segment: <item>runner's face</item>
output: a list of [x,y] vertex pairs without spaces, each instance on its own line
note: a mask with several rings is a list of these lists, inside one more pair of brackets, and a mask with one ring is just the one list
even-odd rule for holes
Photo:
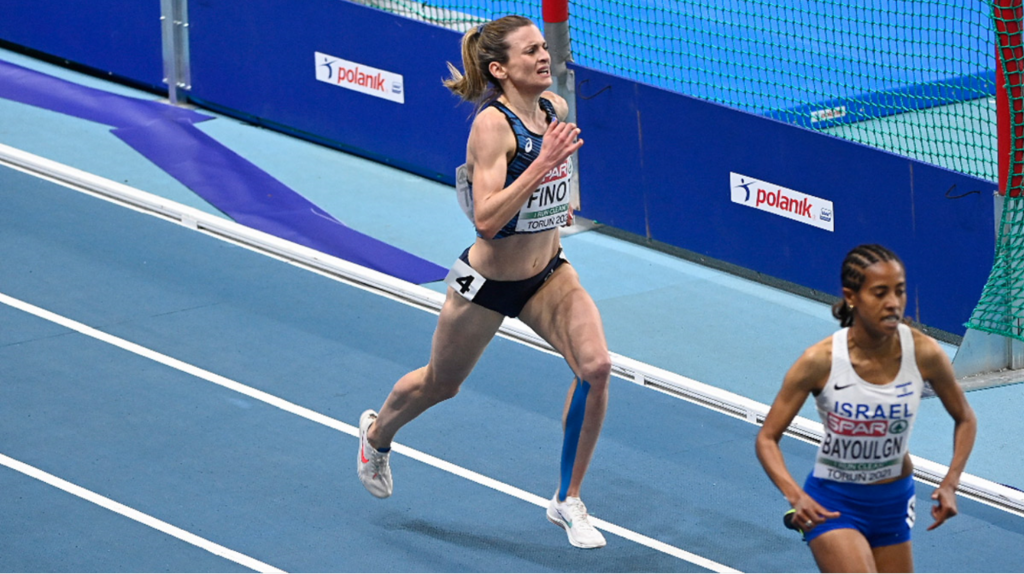
[[906,287],[905,272],[902,265],[895,261],[886,261],[873,264],[864,269],[865,280],[858,292],[844,288],[847,304],[855,308],[856,317],[855,324],[859,323],[870,330],[888,334],[894,333],[905,312],[906,302]]
[[522,91],[542,91],[551,86],[552,80],[550,70],[550,56],[543,36],[537,27],[532,25],[522,27],[509,34],[506,39],[509,46],[507,64],[492,63],[492,74],[500,80],[508,79],[514,87]]

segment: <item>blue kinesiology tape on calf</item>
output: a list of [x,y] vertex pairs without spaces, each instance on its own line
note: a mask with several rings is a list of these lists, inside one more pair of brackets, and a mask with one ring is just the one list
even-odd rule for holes
[[577,383],[575,387],[566,418],[561,463],[561,483],[558,495],[558,500],[565,500],[573,472],[580,435],[585,416],[587,399],[591,384],[577,378]]

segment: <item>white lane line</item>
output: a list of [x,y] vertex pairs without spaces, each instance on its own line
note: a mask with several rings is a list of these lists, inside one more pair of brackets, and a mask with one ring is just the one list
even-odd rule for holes
[[0,453],[0,464],[112,511],[157,530],[255,571],[267,573],[279,573],[283,571],[253,558],[227,548],[167,523],[149,515],[129,507],[32,466]]
[[[10,296],[0,293],[0,302],[85,335],[236,392],[354,437],[358,437],[358,428],[270,394],[120,338]],[[393,443],[392,451],[540,507],[546,508],[549,500],[398,443]],[[597,518],[592,516],[595,526],[631,541],[716,572],[739,572],[732,568]]]

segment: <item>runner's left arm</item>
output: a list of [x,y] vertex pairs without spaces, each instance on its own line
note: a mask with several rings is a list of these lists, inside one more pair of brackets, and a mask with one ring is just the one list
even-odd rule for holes
[[954,371],[948,357],[935,340],[928,336],[915,330],[915,347],[917,351],[919,367],[923,378],[931,384],[932,388],[941,401],[945,409],[954,420],[953,455],[946,475],[931,497],[936,503],[932,508],[931,514],[935,521],[927,530],[933,530],[958,513],[955,492],[975,441],[977,430],[977,417],[967,401],[963,390],[956,380]]

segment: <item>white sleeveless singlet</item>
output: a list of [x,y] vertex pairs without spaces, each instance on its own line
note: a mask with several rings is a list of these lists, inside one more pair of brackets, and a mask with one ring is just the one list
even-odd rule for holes
[[856,373],[850,361],[848,345],[848,327],[833,334],[831,374],[825,387],[816,398],[817,407],[826,435],[818,449],[813,475],[819,478],[848,483],[865,484],[898,477],[902,470],[902,462],[909,449],[909,440],[922,395],[924,382],[917,365],[912,330],[901,323],[898,328],[902,354],[900,370],[893,382],[882,385],[868,383]]

